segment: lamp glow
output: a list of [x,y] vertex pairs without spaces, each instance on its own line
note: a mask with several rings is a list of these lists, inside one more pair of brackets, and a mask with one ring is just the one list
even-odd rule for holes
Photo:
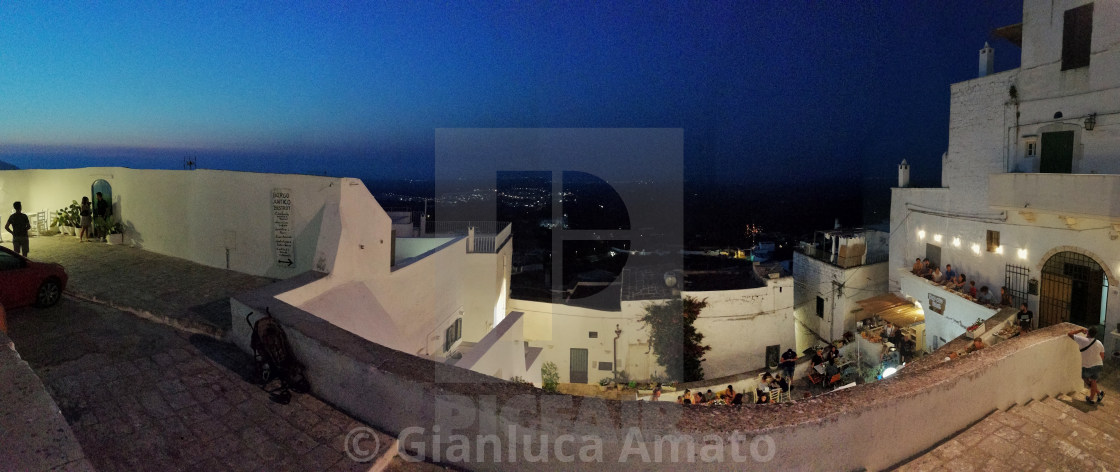
[[971,249],[976,255],[980,255],[981,251],[980,245],[975,243],[971,245]]
[[882,376],[884,379],[887,378],[897,372],[897,369],[894,367],[890,367],[883,370]]
[[958,247],[958,249],[961,245],[961,241],[959,237],[954,237],[952,243],[954,247]]
[[1017,254],[1020,259],[1027,259],[1028,255],[1027,249],[1023,248],[1025,249],[1019,249],[1017,250]]
[[935,234],[933,237],[934,241],[940,243],[942,240],[942,235],[938,234]]
[[1004,251],[1003,252],[1003,247],[1002,245],[995,248],[995,252],[996,254],[1000,254],[1002,255]]
[[919,239],[924,239],[926,235],[926,232],[923,230],[919,230],[917,234],[918,234]]

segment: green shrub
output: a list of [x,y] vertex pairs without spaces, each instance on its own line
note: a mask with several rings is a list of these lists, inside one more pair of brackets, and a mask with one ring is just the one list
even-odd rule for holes
[[542,382],[542,388],[547,391],[552,392],[556,392],[558,388],[559,380],[560,379],[557,365],[552,362],[546,362],[541,366]]

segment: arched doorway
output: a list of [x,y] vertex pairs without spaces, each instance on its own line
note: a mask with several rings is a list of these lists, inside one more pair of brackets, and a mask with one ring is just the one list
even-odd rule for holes
[[1105,272],[1097,261],[1087,255],[1071,251],[1057,252],[1047,260],[1042,269],[1039,306],[1039,327],[1047,326],[1063,322],[1069,322],[1083,326],[1103,325],[1107,308],[1108,279]]
[[107,215],[112,215],[113,211],[112,210],[113,198],[111,185],[105,179],[98,179],[91,184],[90,199],[95,209],[97,205],[96,195],[98,192],[102,193],[104,200],[108,206]]

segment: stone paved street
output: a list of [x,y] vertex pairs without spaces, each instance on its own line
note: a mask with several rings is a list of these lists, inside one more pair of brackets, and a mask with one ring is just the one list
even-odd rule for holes
[[229,296],[269,284],[274,280],[201,265],[182,259],[158,254],[125,246],[91,242],[79,243],[77,238],[68,236],[44,236],[31,239],[29,257],[35,260],[60,263],[65,267],[70,278],[68,292],[79,297],[97,301],[180,328],[221,338],[230,329]]
[[[252,357],[197,326],[215,325],[203,318],[221,313],[229,330],[228,294],[269,283],[268,279],[237,274],[131,248],[94,243],[77,243],[76,238],[56,237],[32,238],[32,259],[63,262],[71,277],[67,296],[57,305],[47,309],[24,308],[8,312],[9,334],[19,352],[46,385],[94,467],[102,471],[259,470],[438,470],[434,465],[406,463],[394,456],[392,437],[378,432],[379,449],[375,461],[357,463],[346,454],[346,432],[365,425],[310,395],[294,393],[290,405],[277,404],[251,380]],[[368,450],[372,441],[359,443]]]
[[1085,394],[1063,395],[1030,402],[993,413],[929,451],[899,467],[899,471],[1092,471],[1112,472],[1120,470],[1120,366],[1108,361],[1101,381],[1106,393],[1103,404],[1090,405],[1084,401]]

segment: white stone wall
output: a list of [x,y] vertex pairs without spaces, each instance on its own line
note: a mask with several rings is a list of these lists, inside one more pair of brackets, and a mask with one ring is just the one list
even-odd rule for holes
[[[856,302],[888,292],[888,263],[884,262],[845,269],[807,256],[795,251],[793,263],[795,284],[795,297],[794,302],[796,319],[802,331],[797,340],[797,352],[820,343],[819,337],[830,341],[840,339],[845,331],[853,331],[861,307]],[[824,298],[824,317],[818,317],[816,311],[816,300],[818,296]]]
[[[612,376],[611,371],[597,371],[598,362],[613,362],[615,327],[623,329],[618,344],[618,364],[634,379],[646,379],[652,374],[664,374],[648,344],[648,332],[638,320],[649,302],[623,301],[620,311],[604,311],[564,305],[510,299],[509,310],[525,312],[526,336],[533,346],[544,348],[542,359],[558,364],[562,382],[569,382],[571,348],[586,348],[589,355],[589,383],[596,383],[600,378]],[[707,379],[753,370],[765,366],[766,345],[779,344],[783,350],[795,344],[793,316],[793,278],[785,277],[769,281],[766,287],[743,290],[696,292],[685,292],[681,295],[708,300],[709,306],[702,311],[695,325],[704,336],[703,343],[712,347],[702,364]],[[598,338],[589,338],[589,332],[598,332]]]
[[1012,70],[951,85],[951,107],[949,123],[949,147],[942,163],[942,186],[951,189],[951,204],[959,208],[971,208],[982,209],[987,206],[987,174],[1007,172],[1008,166],[1007,143],[1009,139],[1009,130],[1015,124],[1015,108],[1010,103],[1009,90],[1017,75],[1017,70]]
[[[226,249],[230,253],[229,268],[244,273],[284,278],[312,269],[332,270],[339,235],[337,226],[329,222],[330,214],[337,205],[342,183],[362,185],[357,180],[297,175],[269,174],[208,170],[179,171],[114,168],[81,168],[77,169],[0,171],[0,214],[10,214],[12,201],[22,201],[26,214],[46,210],[50,213],[88,195],[94,181],[104,178],[112,187],[114,218],[125,226],[125,243],[154,252],[177,257],[213,267],[226,268]],[[291,190],[291,222],[295,257],[291,267],[277,263],[274,250],[271,191],[277,187]],[[29,255],[34,258],[34,244]]]

